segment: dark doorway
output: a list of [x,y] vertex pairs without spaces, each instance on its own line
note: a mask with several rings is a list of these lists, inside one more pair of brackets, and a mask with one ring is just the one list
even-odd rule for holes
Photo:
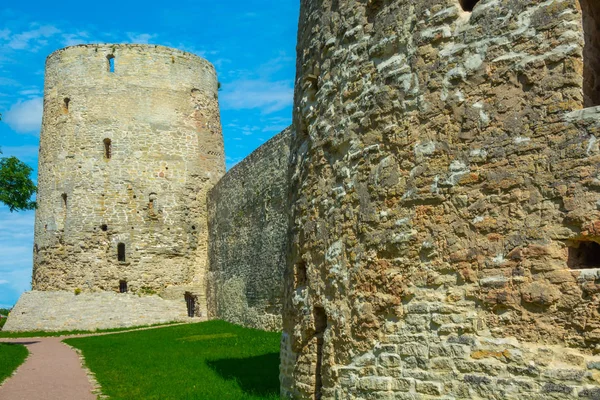
[[124,262],[126,261],[125,244],[123,243],[119,243],[117,248],[118,252],[118,261],[120,262]]
[[128,292],[128,288],[127,283],[125,280],[121,280],[119,283],[119,289],[120,293],[126,293]]
[[187,308],[188,317],[195,317],[196,313],[196,297],[192,295],[192,294],[188,292],[189,293],[185,293],[185,297]]
[[315,307],[313,312],[315,327],[315,335],[317,342],[317,355],[315,383],[315,400],[318,400],[322,398],[322,390],[323,386],[322,377],[323,348],[324,342],[324,334],[328,324],[326,312],[323,307]]
[[584,107],[590,107],[600,105],[600,1],[596,0],[580,0],[580,4],[582,13],[582,23],[584,44],[583,55],[583,85]]

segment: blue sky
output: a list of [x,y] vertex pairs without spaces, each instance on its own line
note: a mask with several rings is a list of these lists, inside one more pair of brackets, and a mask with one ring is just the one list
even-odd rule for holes
[[[203,56],[215,65],[223,88],[219,94],[227,165],[228,169],[291,123],[296,37],[299,6],[299,0],[231,0],[227,1],[179,0],[173,3],[153,0],[137,1],[118,1],[108,0],[98,3],[64,0],[59,1],[34,0],[21,3],[17,1],[6,2],[10,7],[0,6],[0,113],[4,116],[0,126],[0,145],[4,156],[15,155],[37,170],[37,157],[42,111],[43,75],[45,57],[55,50],[70,45],[85,43],[149,43],[170,46]],[[0,307],[12,306],[23,291],[30,289],[33,237],[33,212],[10,213],[6,207],[0,206]]]

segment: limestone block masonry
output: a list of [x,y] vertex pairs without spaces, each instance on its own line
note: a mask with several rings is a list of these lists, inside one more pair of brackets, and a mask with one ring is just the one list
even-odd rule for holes
[[270,140],[232,168],[209,193],[208,200],[209,235],[209,269],[207,277],[208,316],[250,327],[267,330],[281,330],[281,319],[283,299],[283,275],[286,263],[288,224],[288,167],[291,130],[287,129]]
[[217,96],[218,84],[214,67],[204,59],[189,53],[160,46],[101,44],[69,47],[52,53],[46,63],[43,124],[40,141],[38,209],[36,213],[33,284],[33,289],[47,291],[58,290],[90,292],[110,291],[119,292],[123,284],[132,293],[179,293],[183,302],[183,292],[172,289],[185,287],[201,295],[207,259],[206,193],[224,175],[225,167]]
[[165,300],[157,296],[141,296],[130,294],[119,294],[111,292],[95,293],[82,293],[78,295],[68,292],[54,292],[32,291],[23,294],[13,309],[5,327],[5,331],[31,331],[35,330],[48,331],[94,330],[149,325],[174,321],[189,321],[185,307],[181,307],[181,302],[176,300]]
[[290,177],[291,224],[283,322],[281,365],[282,396],[300,399],[600,399],[600,124],[598,56],[600,1],[568,0],[301,0]]
[[[40,142],[38,188],[34,246],[33,292],[24,294],[4,329],[10,330],[107,328],[157,322],[169,318],[177,320],[188,315],[206,317],[205,278],[207,263],[208,238],[206,200],[207,192],[225,173],[224,154],[218,104],[218,83],[214,67],[204,59],[189,53],[161,46],[103,44],[67,47],[50,54],[46,63],[43,121]],[[154,299],[155,293],[171,301]]]

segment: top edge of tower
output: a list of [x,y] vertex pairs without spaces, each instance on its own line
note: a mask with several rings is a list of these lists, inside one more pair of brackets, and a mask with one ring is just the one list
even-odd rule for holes
[[197,59],[202,61],[209,65],[214,69],[214,65],[209,61],[202,57],[193,53],[178,49],[162,45],[154,44],[139,44],[117,43],[95,43],[91,44],[81,44],[64,47],[53,52],[46,58],[46,63],[56,57],[63,53],[76,50],[87,49],[98,51],[103,51],[108,54],[117,53],[124,50],[138,49],[150,52],[178,54],[191,59]]

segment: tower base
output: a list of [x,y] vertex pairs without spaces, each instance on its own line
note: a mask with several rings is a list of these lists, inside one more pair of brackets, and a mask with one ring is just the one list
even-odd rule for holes
[[112,292],[84,293],[77,295],[70,292],[59,292],[32,291],[23,293],[11,313],[2,331],[63,331],[80,330],[87,331],[148,325],[180,321],[180,322],[199,320],[188,316],[185,299],[173,300],[166,300],[156,295],[148,296],[140,296],[126,293],[120,294]]

